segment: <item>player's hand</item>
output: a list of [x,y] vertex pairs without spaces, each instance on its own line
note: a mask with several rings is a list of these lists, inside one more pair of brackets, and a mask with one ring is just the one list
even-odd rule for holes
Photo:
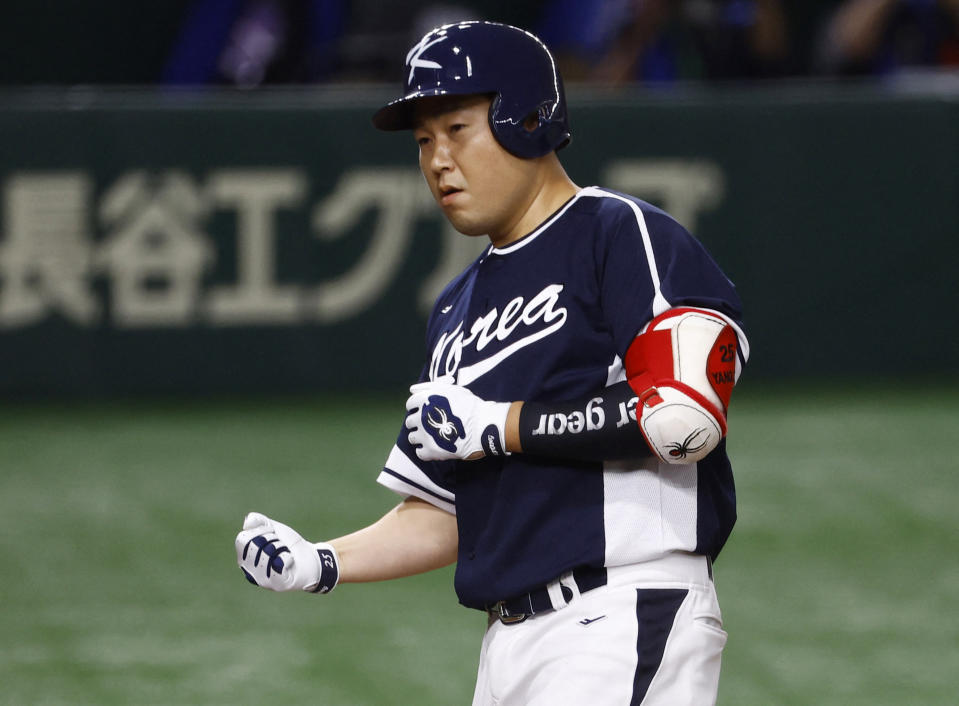
[[431,461],[455,459],[472,460],[488,455],[505,455],[505,426],[510,403],[485,401],[479,398],[466,388],[443,380],[414,384],[410,389],[411,394],[406,403],[408,414],[405,425],[410,431],[408,438],[421,460]]
[[276,591],[300,590],[318,593],[327,593],[335,587],[339,577],[337,554],[331,545],[323,543],[314,544],[307,541],[298,533],[290,527],[259,513],[251,512],[245,518],[242,531],[237,535],[235,542],[238,564],[248,580],[255,585]]

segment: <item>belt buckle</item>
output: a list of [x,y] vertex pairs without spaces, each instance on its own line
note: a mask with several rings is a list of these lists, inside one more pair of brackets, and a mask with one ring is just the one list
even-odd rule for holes
[[530,615],[526,613],[511,614],[505,606],[505,601],[499,601],[492,606],[490,610],[503,624],[507,625],[519,623],[525,621]]

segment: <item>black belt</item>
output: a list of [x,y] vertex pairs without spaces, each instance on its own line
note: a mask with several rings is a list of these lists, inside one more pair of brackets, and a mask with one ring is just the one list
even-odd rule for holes
[[[505,624],[518,623],[535,614],[545,612],[554,609],[546,586],[529,593],[509,599],[499,601],[487,607],[488,612]],[[573,570],[573,577],[581,594],[607,584],[607,573],[605,568],[582,567]],[[563,596],[566,601],[572,600],[573,591],[566,586],[561,586]]]

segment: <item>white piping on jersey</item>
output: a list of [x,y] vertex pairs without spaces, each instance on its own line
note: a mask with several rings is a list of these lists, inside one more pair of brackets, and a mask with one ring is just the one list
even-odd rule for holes
[[629,199],[594,186],[590,186],[582,189],[559,211],[529,235],[512,245],[502,248],[491,247],[487,254],[508,254],[528,245],[559,218],[577,201],[582,197],[611,198],[621,201],[629,206],[633,212],[640,230],[649,268],[650,276],[654,289],[654,296],[652,305],[653,317],[660,315],[672,307],[662,294],[660,280],[650,237],[643,213],[639,206]]
[[661,284],[651,241],[645,219],[641,209],[635,202],[622,196],[601,190],[595,187],[589,187],[585,190],[595,197],[611,198],[627,204],[632,210],[639,226],[647,259],[651,281],[654,288],[654,295],[652,305],[652,313],[654,318],[673,307],[661,293]]
[[416,464],[398,447],[394,445],[385,465],[395,471],[420,484],[433,493],[451,503],[455,500],[454,494],[448,490],[436,484],[426,476]]
[[523,248],[538,237],[541,233],[547,229],[558,219],[583,195],[595,187],[587,187],[578,192],[557,212],[534,231],[521,239],[515,243],[502,248],[491,246],[487,254],[507,254]]
[[455,495],[448,490],[438,485],[427,476],[398,446],[394,445],[384,466],[387,470],[392,471],[392,476],[382,472],[377,480],[381,484],[401,494],[414,495],[455,515]]

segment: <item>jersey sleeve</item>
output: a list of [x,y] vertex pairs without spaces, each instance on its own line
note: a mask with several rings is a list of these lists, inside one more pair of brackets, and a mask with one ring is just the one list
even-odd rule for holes
[[455,514],[455,494],[451,486],[450,462],[428,462],[420,460],[406,438],[408,432],[404,426],[386,461],[383,469],[378,477],[377,482],[405,497],[414,496],[450,513]]
[[637,334],[651,320],[672,307],[691,306],[715,311],[732,324],[739,339],[739,367],[746,362],[749,350],[742,323],[742,306],[735,287],[700,243],[676,221],[665,213],[648,205],[622,198],[619,217],[601,242],[604,251],[598,254],[602,308],[614,339],[617,352],[622,358]]
[[[377,482],[404,497],[414,496],[450,513],[455,514],[454,461],[434,462],[420,460],[408,439],[409,432],[403,423],[397,438],[378,477]],[[422,382],[429,379],[429,366],[425,366],[416,382]],[[430,327],[435,317],[436,306],[430,318]]]

